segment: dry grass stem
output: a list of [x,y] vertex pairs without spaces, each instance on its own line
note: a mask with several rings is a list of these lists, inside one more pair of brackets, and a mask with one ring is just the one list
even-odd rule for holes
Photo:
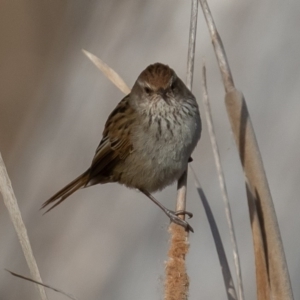
[[196,0],[192,0],[191,14],[190,25],[189,39],[188,52],[187,73],[186,84],[189,89],[192,90],[193,79],[194,69],[195,49],[196,43],[197,20],[198,18],[198,1]]
[[208,129],[217,170],[219,182],[221,190],[222,197],[225,205],[225,212],[230,233],[233,250],[234,261],[236,272],[238,284],[238,292],[240,300],[244,299],[244,295],[242,277],[240,262],[237,243],[235,233],[231,211],[227,190],[219,152],[213,123],[211,110],[208,93],[206,77],[206,68],[203,62],[202,76],[202,80],[203,100]]
[[[169,256],[166,266],[165,293],[165,300],[186,300],[188,296],[188,288],[189,284],[188,277],[185,266],[185,256],[188,250],[187,241],[188,233],[181,227],[175,224],[170,224],[170,232],[171,236]],[[188,51],[187,74],[186,82],[187,86],[191,91],[192,87],[195,51],[197,22],[198,14],[198,0],[191,0],[191,12]],[[186,170],[178,181],[177,190],[177,197],[176,210],[186,210],[187,177],[187,168]],[[184,215],[179,216],[184,219]]]
[[201,186],[200,182],[194,170],[191,165],[190,168],[194,177],[196,188],[204,208],[211,230],[215,244],[219,260],[221,267],[223,278],[225,286],[227,297],[228,300],[236,300],[238,299],[231,273],[229,266],[224,248],[218,228],[212,212],[209,203]]
[[166,262],[165,271],[166,276],[165,285],[165,293],[164,300],[187,300],[188,296],[189,279],[186,271],[185,260],[185,256],[188,252],[189,246],[187,239],[188,235],[184,228],[176,224],[172,223],[169,227],[169,231],[171,236],[170,246],[168,254],[168,261]]
[[97,57],[91,53],[83,49],[82,48],[83,53],[100,69],[111,82],[117,86],[119,90],[120,90],[126,95],[130,93],[130,89],[119,75],[112,69],[99,58]]
[[[194,63],[195,52],[196,36],[196,32],[198,12],[198,0],[192,0],[191,7],[191,17],[190,22],[189,41],[188,54],[187,71],[187,78],[186,82],[187,86],[191,91],[192,88],[193,77]],[[176,210],[186,210],[186,203],[187,181],[187,169],[178,181],[178,183],[177,190],[178,188],[177,201]],[[179,216],[184,219],[184,215]]]
[[[26,228],[22,218],[20,210],[18,206],[17,200],[14,193],[6,168],[0,152],[0,191],[3,197],[4,203],[9,213],[12,222],[16,231],[18,237],[28,266],[32,277],[37,281],[42,282],[39,270],[35,259],[32,250]],[[43,286],[37,285],[42,300],[48,300]]]
[[233,79],[230,68],[225,51],[223,44],[216,27],[213,18],[206,0],[199,0],[200,3],[202,8],[211,37],[215,52],[221,73],[221,74],[226,93],[227,92],[234,88],[234,84]]
[[54,291],[64,295],[69,298],[73,300],[78,300],[75,297],[65,292],[60,289],[55,288],[49,285],[43,283],[21,275],[13,272],[9,270],[6,269],[10,274],[14,276],[25,280],[31,282],[35,283],[42,286],[50,289]]

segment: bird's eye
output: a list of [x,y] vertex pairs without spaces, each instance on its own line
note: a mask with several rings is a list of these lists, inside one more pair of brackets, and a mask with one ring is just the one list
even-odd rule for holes
[[150,94],[151,93],[151,89],[149,87],[145,87],[144,90],[147,94]]

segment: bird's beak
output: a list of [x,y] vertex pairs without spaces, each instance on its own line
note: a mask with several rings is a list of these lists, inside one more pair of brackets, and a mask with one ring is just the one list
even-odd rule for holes
[[169,105],[171,104],[167,95],[167,91],[165,89],[161,88],[158,92],[158,93],[165,102]]

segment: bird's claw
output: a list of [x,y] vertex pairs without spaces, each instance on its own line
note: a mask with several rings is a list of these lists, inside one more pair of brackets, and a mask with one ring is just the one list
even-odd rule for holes
[[188,222],[178,217],[177,215],[187,214],[189,217],[190,219],[193,216],[192,213],[184,211],[178,211],[174,212],[172,211],[168,211],[168,213],[167,213],[170,219],[170,220],[178,225],[182,226],[187,232],[192,231],[190,232],[194,232],[193,228],[190,226]]
[[173,213],[177,216],[180,215],[186,215],[190,218],[189,219],[193,217],[193,213],[183,210],[179,210]]

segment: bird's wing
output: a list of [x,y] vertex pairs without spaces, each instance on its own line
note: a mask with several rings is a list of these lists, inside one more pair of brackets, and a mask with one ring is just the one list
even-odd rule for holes
[[108,118],[103,133],[103,137],[97,149],[90,168],[90,178],[88,186],[98,183],[111,181],[115,181],[113,172],[115,165],[120,163],[125,160],[128,155],[133,151],[130,135],[132,127],[136,122],[134,110],[130,105],[128,100],[130,96],[126,96],[117,106],[112,112]]

